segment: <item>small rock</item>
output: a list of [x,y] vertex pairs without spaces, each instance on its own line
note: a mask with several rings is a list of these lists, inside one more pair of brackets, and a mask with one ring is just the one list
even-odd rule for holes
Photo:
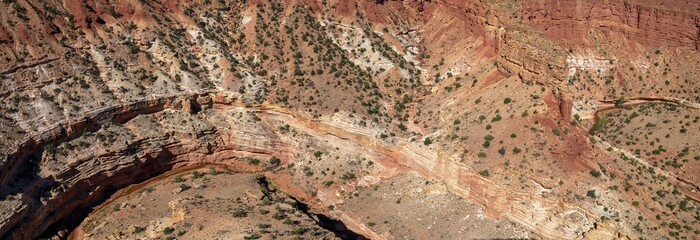
[[133,234],[137,232],[137,227],[136,227],[132,225],[130,225],[127,229],[127,233],[129,234]]
[[172,190],[172,192],[173,194],[177,194],[182,192],[183,190],[182,188],[178,187]]

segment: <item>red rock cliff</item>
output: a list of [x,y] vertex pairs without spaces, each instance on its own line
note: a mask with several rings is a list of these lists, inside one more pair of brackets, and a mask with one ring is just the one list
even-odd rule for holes
[[700,48],[700,3],[696,1],[688,1],[674,0],[661,3],[651,3],[645,1],[606,0],[604,1],[531,1],[523,3],[522,12],[523,22],[532,26],[544,32],[546,36],[557,41],[562,41],[582,45],[588,45],[587,38],[589,31],[599,31],[605,34],[620,34],[626,37],[630,41],[653,47],[663,46]]

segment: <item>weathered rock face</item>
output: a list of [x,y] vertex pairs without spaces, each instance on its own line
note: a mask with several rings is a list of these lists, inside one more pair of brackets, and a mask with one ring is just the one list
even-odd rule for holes
[[696,50],[700,48],[700,15],[698,9],[700,9],[700,3],[692,1],[677,0],[658,2],[644,1],[607,0],[605,1],[524,1],[522,8],[522,18],[524,23],[532,26],[542,31],[546,36],[555,40],[586,46],[593,44],[587,39],[592,31],[612,35],[618,35],[633,43],[638,43],[653,47],[688,47]]
[[[588,237],[637,237],[694,236],[700,214],[694,201],[697,185],[684,184],[694,172],[667,169],[680,164],[697,165],[687,145],[668,148],[658,139],[635,149],[623,149],[642,137],[610,142],[588,129],[602,127],[586,119],[621,95],[635,100],[650,97],[669,100],[679,107],[696,106],[700,99],[700,87],[694,77],[700,74],[695,5],[674,0],[662,6],[647,2],[611,1],[420,1],[276,1],[53,1],[36,4],[30,1],[1,2],[0,33],[0,100],[7,103],[0,107],[0,210],[0,237],[19,239],[36,237],[45,229],[61,228],[60,224],[70,213],[98,203],[116,189],[174,168],[203,163],[223,163],[268,176],[280,189],[337,218],[347,220],[353,230],[376,239],[391,238],[393,229],[374,228],[343,202],[357,196],[360,188],[377,186],[400,173],[409,172],[444,185],[449,192],[483,208],[486,217],[511,221],[543,238],[564,239]],[[681,138],[698,130],[692,121],[697,113],[692,109],[672,121],[667,138]],[[404,189],[387,189],[385,194],[402,198]],[[655,123],[634,123],[629,129],[650,128]],[[632,54],[627,53],[629,43],[640,43]],[[602,36],[615,41],[593,41]],[[668,207],[668,214],[657,213]]]
[[1,26],[0,27],[0,44],[9,43],[13,42],[12,41],[12,39],[8,32]]
[[[23,168],[13,180],[24,181],[12,187],[21,192],[7,197],[13,200],[3,202],[4,209],[2,235],[12,239],[34,238],[40,233],[29,229],[61,228],[75,223],[73,216],[83,216],[82,209],[97,204],[116,190],[175,168],[211,163],[231,164],[267,175],[284,190],[295,193],[299,198],[311,198],[318,193],[309,192],[310,188],[328,197],[323,201],[310,203],[320,208],[328,204],[339,204],[343,201],[341,196],[333,197],[332,189],[320,190],[322,182],[308,182],[302,174],[290,174],[286,171],[295,172],[294,164],[304,164],[303,158],[310,157],[298,150],[307,143],[325,151],[342,146],[341,153],[328,153],[340,157],[347,153],[358,159],[367,159],[378,163],[365,170],[361,167],[345,168],[331,157],[317,160],[319,164],[334,167],[338,175],[356,174],[363,179],[381,179],[400,172],[413,171],[424,177],[445,181],[448,187],[458,194],[465,194],[471,202],[488,206],[486,215],[492,217],[504,216],[518,223],[531,222],[531,228],[557,223],[556,226],[574,226],[556,233],[550,233],[543,230],[536,233],[556,237],[570,238],[593,226],[585,217],[571,221],[558,216],[551,219],[533,218],[528,207],[553,204],[525,193],[506,195],[503,188],[491,184],[453,160],[447,161],[438,159],[436,153],[422,148],[416,144],[402,143],[403,147],[394,148],[381,142],[376,142],[362,132],[352,131],[335,120],[323,121],[315,123],[300,117],[270,110],[258,110],[216,103],[213,109],[207,107],[195,115],[185,106],[171,106],[125,120],[120,124],[102,126],[95,131],[64,142],[49,153],[45,152],[34,168]],[[260,167],[246,162],[253,158],[266,159],[272,156],[281,158],[283,169],[275,169],[280,165],[270,165],[272,171],[262,171]],[[366,236],[383,237],[350,218],[354,230]],[[366,184],[362,181],[341,183],[347,190]],[[587,215],[565,205],[555,211],[566,210],[568,216],[574,214]],[[38,175],[35,177],[23,177],[25,173]],[[292,129],[284,131],[270,131],[281,128]],[[302,185],[295,185],[300,181],[307,181]],[[349,217],[339,212],[341,218]],[[140,108],[131,108],[136,113]],[[528,202],[518,203],[526,198]]]
[[[181,155],[206,155],[210,150],[205,143],[197,143],[187,144],[168,137],[171,132],[151,131],[148,135],[148,128],[139,130],[138,134],[146,134],[138,137],[113,136],[111,132],[126,133],[125,128],[108,130],[103,127],[103,119],[109,119],[114,123],[125,123],[133,119],[138,115],[160,112],[166,109],[182,109],[182,102],[194,101],[197,97],[180,96],[140,102],[125,106],[106,109],[88,114],[80,122],[60,122],[53,125],[56,131],[27,139],[17,151],[8,155],[6,162],[11,163],[3,166],[4,198],[12,200],[3,203],[3,216],[2,235],[17,239],[36,238],[39,233],[30,229],[45,229],[60,220],[75,221],[71,216],[83,216],[84,212],[73,212],[74,209],[82,209],[104,200],[112,192],[133,183],[150,178],[180,165],[196,164],[207,159],[196,160],[179,157]],[[212,135],[212,129],[194,127],[190,129],[177,129],[186,136],[203,136]],[[104,136],[101,131],[87,140],[85,133],[99,130],[110,131],[108,147],[105,141]],[[52,145],[61,141],[64,145]],[[51,148],[38,146],[51,146]]]

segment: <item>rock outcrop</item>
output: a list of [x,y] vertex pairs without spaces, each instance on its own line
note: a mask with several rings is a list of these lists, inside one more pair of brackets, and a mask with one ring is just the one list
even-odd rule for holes
[[608,0],[610,1],[528,1],[523,2],[522,16],[523,22],[540,30],[548,37],[555,40],[580,45],[588,46],[592,43],[587,39],[591,33],[598,32],[608,35],[617,35],[632,43],[638,43],[646,46],[657,47],[686,47],[698,50],[700,46],[700,15],[698,11],[700,6],[697,2],[680,0],[657,2],[645,1]]

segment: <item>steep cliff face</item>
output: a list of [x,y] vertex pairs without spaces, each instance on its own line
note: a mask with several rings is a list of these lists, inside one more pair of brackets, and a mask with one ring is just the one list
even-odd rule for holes
[[[82,209],[104,200],[112,192],[135,182],[142,181],[180,165],[188,165],[183,159],[177,158],[181,151],[191,154],[208,151],[205,144],[194,146],[179,142],[167,141],[167,137],[154,135],[128,140],[121,135],[120,143],[115,143],[120,137],[110,135],[110,144],[95,145],[97,139],[104,139],[102,133],[98,133],[99,138],[86,141],[85,134],[100,130],[109,131],[101,128],[107,119],[112,123],[126,123],[139,115],[160,112],[166,109],[176,109],[190,112],[190,101],[195,101],[196,97],[177,96],[140,102],[129,105],[104,109],[86,114],[80,121],[72,122],[68,121],[55,123],[41,135],[31,136],[18,146],[17,151],[8,154],[5,162],[2,166],[3,198],[10,200],[1,205],[5,210],[2,216],[2,235],[18,239],[36,238],[40,233],[28,229],[45,229],[60,220],[71,221],[72,209]],[[93,146],[89,153],[83,152],[75,155],[66,161],[61,161],[68,153],[87,146]],[[183,134],[212,135],[211,129],[190,129]],[[123,156],[137,154],[145,157],[139,162],[136,158]],[[149,145],[155,143],[171,146],[156,147]],[[125,133],[124,128],[110,131]],[[77,216],[82,216],[85,212],[76,212]],[[14,224],[18,221],[23,222],[21,226]],[[96,185],[94,181],[105,183]],[[147,130],[142,129],[141,135]]]
[[608,0],[604,1],[524,1],[522,11],[522,18],[524,23],[532,26],[543,32],[546,36],[555,40],[580,45],[592,45],[588,38],[591,31],[623,37],[630,42],[652,47],[686,47],[696,49],[700,49],[700,16],[699,12],[700,3],[692,1],[677,0],[660,2],[616,0]]
[[[700,99],[691,94],[698,92],[696,82],[687,80],[698,73],[696,69],[687,65],[698,61],[697,50],[700,42],[699,3],[685,1],[672,1],[661,3],[646,1],[492,1],[485,26],[487,32],[485,41],[495,46],[499,70],[507,76],[516,75],[526,82],[532,82],[554,87],[561,109],[560,116],[567,120],[576,115],[590,115],[592,102],[622,96],[637,98],[652,97],[687,99],[694,102]],[[677,89],[669,78],[687,86],[682,89]],[[654,87],[671,85],[674,90]],[[589,80],[583,83],[582,78]]]

